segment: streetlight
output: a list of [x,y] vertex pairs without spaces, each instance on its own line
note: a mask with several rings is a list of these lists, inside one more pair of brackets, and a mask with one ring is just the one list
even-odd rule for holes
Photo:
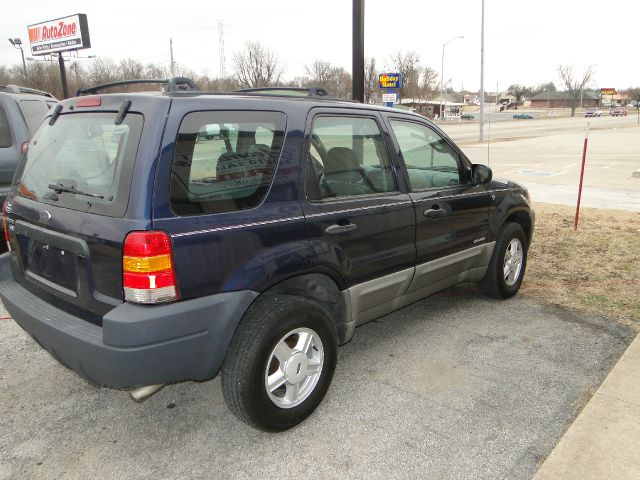
[[442,49],[441,75],[440,88],[440,115],[441,119],[444,118],[444,112],[442,106],[443,95],[444,73],[444,61],[445,47],[451,42],[456,39],[463,39],[465,36],[455,36],[443,44]]
[[22,47],[22,43],[20,38],[8,38],[9,41],[13,47],[20,50],[21,52],[25,80],[26,82],[27,76],[27,70],[26,65],[23,48]]

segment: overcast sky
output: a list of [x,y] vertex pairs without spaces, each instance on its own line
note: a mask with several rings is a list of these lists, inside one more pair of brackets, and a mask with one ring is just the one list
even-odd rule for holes
[[[93,0],[53,2],[49,0],[7,1],[3,2],[0,18],[0,31],[5,38],[0,44],[0,65],[12,65],[20,62],[20,55],[6,39],[19,36],[25,44],[25,54],[29,57],[27,25],[77,13],[87,13],[92,49],[79,52],[81,56],[95,55],[116,60],[125,57],[169,65],[169,37],[173,38],[175,60],[194,71],[217,75],[219,71],[218,21],[223,21],[227,72],[231,72],[233,52],[241,49],[246,40],[257,40],[275,51],[286,67],[285,79],[304,74],[304,65],[320,58],[351,70],[351,0],[295,1],[290,0],[180,1],[168,2],[140,0],[120,1]],[[589,65],[595,65],[596,73],[591,86],[621,88],[640,85],[640,62],[638,58],[640,7],[639,0],[610,1],[576,0],[485,0],[485,87],[486,91],[502,90],[514,83],[533,85],[548,81],[558,82],[558,64],[571,64],[580,72]],[[407,1],[365,0],[365,54],[376,58],[379,67],[390,66],[389,55],[399,50],[418,52],[422,63],[440,72],[443,42],[462,34],[464,39],[455,40],[446,47],[444,79],[451,79],[454,88],[478,89],[480,81],[480,50],[481,0]]]

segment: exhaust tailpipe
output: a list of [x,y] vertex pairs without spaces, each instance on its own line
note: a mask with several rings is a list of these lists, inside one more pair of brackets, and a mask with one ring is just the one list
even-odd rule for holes
[[142,387],[133,390],[129,392],[130,395],[133,400],[139,403],[144,401],[164,387],[164,384],[160,384],[158,385],[154,385]]

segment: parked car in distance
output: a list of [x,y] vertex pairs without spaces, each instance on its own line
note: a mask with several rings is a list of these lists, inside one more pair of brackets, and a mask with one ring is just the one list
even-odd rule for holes
[[[0,205],[3,205],[10,190],[16,167],[29,141],[51,107],[57,103],[57,99],[49,93],[29,88],[13,85],[0,85]],[[5,242],[0,242],[0,252],[6,251]]]
[[612,110],[610,115],[613,116],[627,116],[627,109],[624,107],[617,107]]
[[333,380],[338,345],[349,342],[358,326],[463,281],[476,282],[487,296],[502,299],[516,295],[523,280],[535,219],[526,187],[493,177],[490,168],[470,160],[441,129],[420,115],[395,109],[312,96],[293,98],[270,93],[240,92],[233,95],[198,92],[188,79],[167,79],[167,92],[100,94],[101,88],[84,89],[86,95],[62,101],[49,113],[23,155],[4,213],[11,252],[0,257],[0,298],[12,318],[58,361],[93,383],[116,388],[135,388],[131,395],[139,399],[170,383],[189,380],[203,381],[221,375],[223,396],[230,410],[243,422],[266,431],[283,431],[305,420],[319,405]]
[[475,116],[469,113],[463,113],[460,118],[463,120],[474,120]]
[[513,118],[516,119],[531,119],[535,118],[531,115],[527,113],[521,112],[522,113],[517,113],[513,115]]
[[602,114],[602,112],[597,108],[589,108],[585,113],[584,117],[600,117]]

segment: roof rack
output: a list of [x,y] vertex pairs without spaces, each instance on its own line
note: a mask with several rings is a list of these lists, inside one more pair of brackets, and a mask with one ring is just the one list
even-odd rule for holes
[[235,92],[242,93],[248,93],[268,95],[296,96],[325,97],[329,95],[326,89],[322,87],[264,87],[260,88],[250,88],[235,90]]
[[51,93],[31,88],[14,85],[0,85],[0,90],[5,92],[17,94],[24,93],[44,96],[49,98],[56,99]]
[[76,96],[91,94],[94,94],[101,90],[121,86],[137,84],[157,84],[166,85],[166,92],[193,91],[197,91],[199,90],[195,83],[191,79],[184,77],[172,77],[167,79],[137,79],[120,81],[103,84],[85,88],[81,88],[76,91]]

